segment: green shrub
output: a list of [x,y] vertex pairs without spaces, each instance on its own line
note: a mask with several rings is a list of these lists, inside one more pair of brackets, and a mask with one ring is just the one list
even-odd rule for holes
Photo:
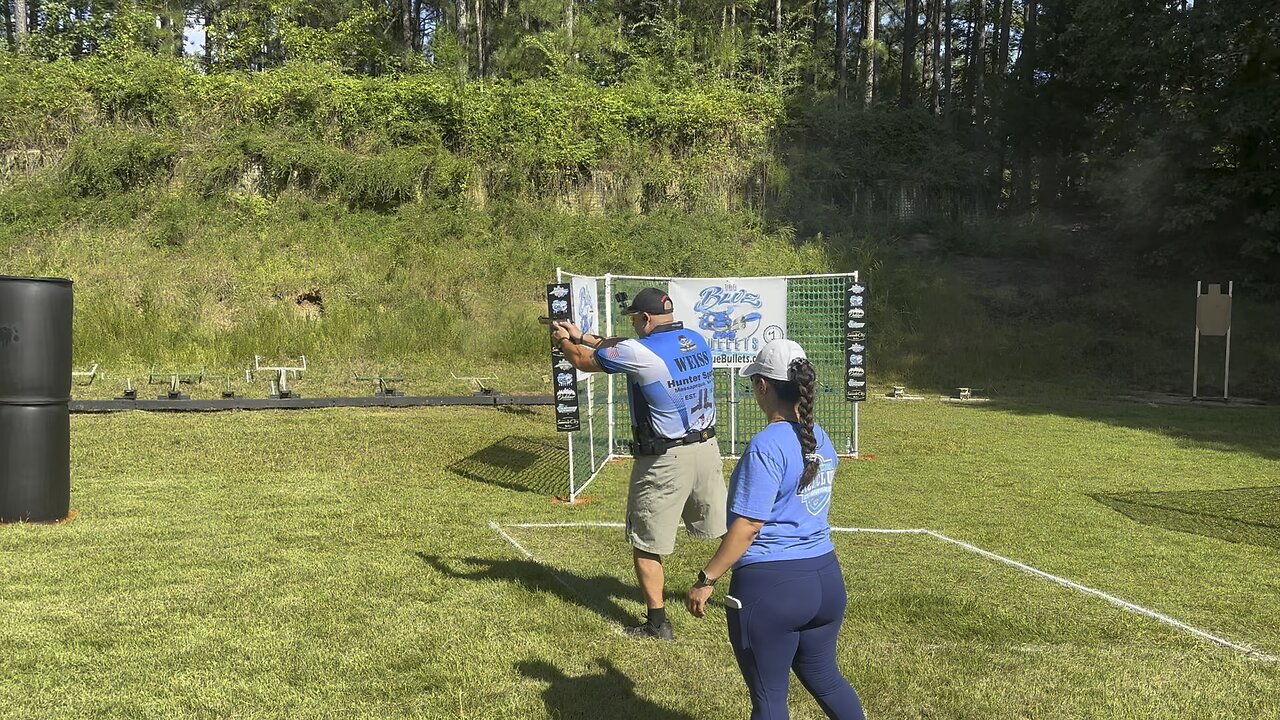
[[88,130],[79,136],[70,146],[63,164],[63,179],[69,189],[80,195],[107,195],[131,190],[167,177],[171,172],[179,154],[181,145],[177,135],[170,131],[137,131],[129,128],[108,126]]

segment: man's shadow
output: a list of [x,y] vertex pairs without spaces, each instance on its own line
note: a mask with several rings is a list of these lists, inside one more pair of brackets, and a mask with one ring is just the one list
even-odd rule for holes
[[[427,565],[449,578],[479,581],[501,581],[518,584],[531,591],[548,593],[597,613],[608,620],[624,625],[636,622],[637,618],[618,604],[617,600],[639,602],[639,591],[636,585],[627,583],[612,575],[582,576],[560,568],[554,568],[528,559],[494,559],[471,557],[456,560],[466,568],[454,567],[443,558],[419,551],[415,554]],[[682,604],[683,596],[667,591],[666,604],[669,609]]]
[[517,663],[515,667],[526,677],[548,683],[548,687],[541,694],[548,716],[568,720],[572,718],[622,720],[694,720],[693,716],[665,708],[635,694],[636,683],[616,668],[606,658],[596,660],[603,670],[603,674],[589,674],[571,677],[545,660],[527,660]]

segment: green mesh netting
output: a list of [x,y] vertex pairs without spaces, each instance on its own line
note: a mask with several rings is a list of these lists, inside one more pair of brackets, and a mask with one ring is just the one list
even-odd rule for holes
[[[803,346],[818,372],[817,422],[827,431],[840,453],[856,452],[854,433],[854,406],[844,398],[845,367],[844,334],[847,287],[856,277],[852,275],[788,277],[787,336]],[[571,495],[581,489],[610,456],[630,456],[630,413],[624,375],[594,375],[579,383],[582,430],[571,434],[574,480]],[[738,456],[752,436],[764,427],[764,418],[754,400],[748,379],[738,377],[734,368],[716,368],[717,438],[723,456]],[[633,335],[629,321],[620,315],[619,306],[611,295],[622,291],[633,297],[644,286],[668,290],[669,278],[613,278],[611,290],[603,278],[597,278],[601,331],[608,328],[606,317],[612,319],[612,335],[628,337]],[[612,383],[612,407],[609,398]]]

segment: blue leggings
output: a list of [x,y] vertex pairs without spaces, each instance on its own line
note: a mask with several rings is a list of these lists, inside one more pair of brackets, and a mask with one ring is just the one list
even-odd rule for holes
[[[836,666],[836,641],[847,600],[841,569],[833,552],[817,558],[756,563],[734,570],[726,599],[729,638],[752,700],[751,720],[785,720],[789,717],[787,703],[791,669],[829,717],[838,720],[865,720],[858,696]],[[735,610],[735,599],[743,606]]]

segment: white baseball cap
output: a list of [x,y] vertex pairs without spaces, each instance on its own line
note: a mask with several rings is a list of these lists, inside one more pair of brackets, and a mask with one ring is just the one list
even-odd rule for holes
[[750,377],[756,375],[761,375],[775,380],[784,381],[790,381],[790,364],[797,359],[807,359],[807,355],[801,346],[793,340],[787,339],[776,339],[767,343],[758,353],[753,362],[740,369],[739,374],[743,377]]

